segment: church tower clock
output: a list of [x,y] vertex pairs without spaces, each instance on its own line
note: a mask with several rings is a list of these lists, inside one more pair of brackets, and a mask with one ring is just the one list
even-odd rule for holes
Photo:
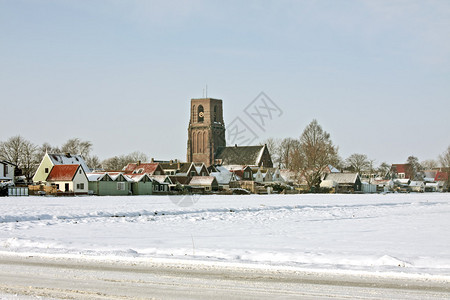
[[200,99],[191,99],[190,114],[190,118],[188,130],[187,157],[187,162],[192,162],[205,163],[206,167],[214,163],[215,155],[219,147],[226,147],[225,134],[225,127],[223,117],[222,100],[210,98],[202,98]]

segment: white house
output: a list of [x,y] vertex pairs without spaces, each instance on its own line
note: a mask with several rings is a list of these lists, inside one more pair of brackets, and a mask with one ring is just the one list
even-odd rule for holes
[[57,190],[65,193],[84,194],[88,194],[88,179],[86,174],[81,166],[76,164],[71,165],[57,165],[53,167],[46,180],[49,185],[55,185]]
[[10,181],[14,182],[14,177],[16,165],[4,160],[1,160],[0,163],[0,182],[10,182]]

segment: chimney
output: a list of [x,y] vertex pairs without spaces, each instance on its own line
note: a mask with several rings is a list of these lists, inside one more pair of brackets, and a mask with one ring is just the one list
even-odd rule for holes
[[170,160],[170,164],[173,164],[173,160]]
[[177,162],[177,168],[178,170],[181,169],[181,163],[179,162]]
[[137,166],[138,166],[142,163],[141,162],[139,159],[137,162]]
[[235,148],[237,148],[237,144],[235,144]]
[[154,158],[151,158],[151,163],[154,163]]

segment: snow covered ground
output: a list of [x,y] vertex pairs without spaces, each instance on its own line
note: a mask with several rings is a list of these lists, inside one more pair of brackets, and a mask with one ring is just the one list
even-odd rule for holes
[[183,199],[165,196],[104,197],[71,197],[65,198],[43,197],[18,197],[0,198],[0,253],[7,254],[83,257],[91,256],[105,260],[180,259],[201,263],[205,261],[211,262],[240,263],[270,266],[277,268],[297,268],[346,272],[384,272],[391,275],[401,274],[426,276],[431,275],[450,280],[450,194],[430,193],[425,194],[349,195],[290,195],[202,196],[190,200],[196,203],[188,208],[175,205]]

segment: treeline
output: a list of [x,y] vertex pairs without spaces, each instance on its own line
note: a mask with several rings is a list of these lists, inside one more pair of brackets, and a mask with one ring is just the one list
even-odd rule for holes
[[31,180],[40,163],[46,152],[49,153],[63,153],[80,154],[85,160],[87,164],[91,169],[113,170],[120,170],[126,165],[131,162],[142,161],[147,161],[148,157],[143,153],[136,151],[126,155],[115,156],[101,161],[97,155],[92,154],[93,144],[89,141],[84,141],[77,138],[70,139],[60,146],[53,146],[46,142],[39,146],[27,140],[20,135],[12,137],[5,141],[0,142],[0,159],[9,161],[17,166],[21,175],[25,176],[28,182]]
[[[334,145],[329,134],[320,126],[317,120],[313,120],[304,130],[299,138],[283,138],[285,139],[271,138],[265,140],[263,144],[266,144],[271,154],[274,165],[278,165],[282,169],[287,169],[295,172],[298,176],[302,176],[307,183],[309,188],[314,187],[318,187],[324,169],[330,165],[340,170],[358,173],[377,174],[383,176],[389,173],[392,165],[382,161],[379,165],[375,165],[375,160],[369,158],[366,154],[355,153],[344,159],[341,158],[338,153],[338,146]],[[435,160],[427,160],[420,162],[418,158],[412,155],[407,158],[405,162],[411,165],[409,171],[415,179],[419,180],[423,179],[423,171],[439,167],[450,170],[450,146]]]

